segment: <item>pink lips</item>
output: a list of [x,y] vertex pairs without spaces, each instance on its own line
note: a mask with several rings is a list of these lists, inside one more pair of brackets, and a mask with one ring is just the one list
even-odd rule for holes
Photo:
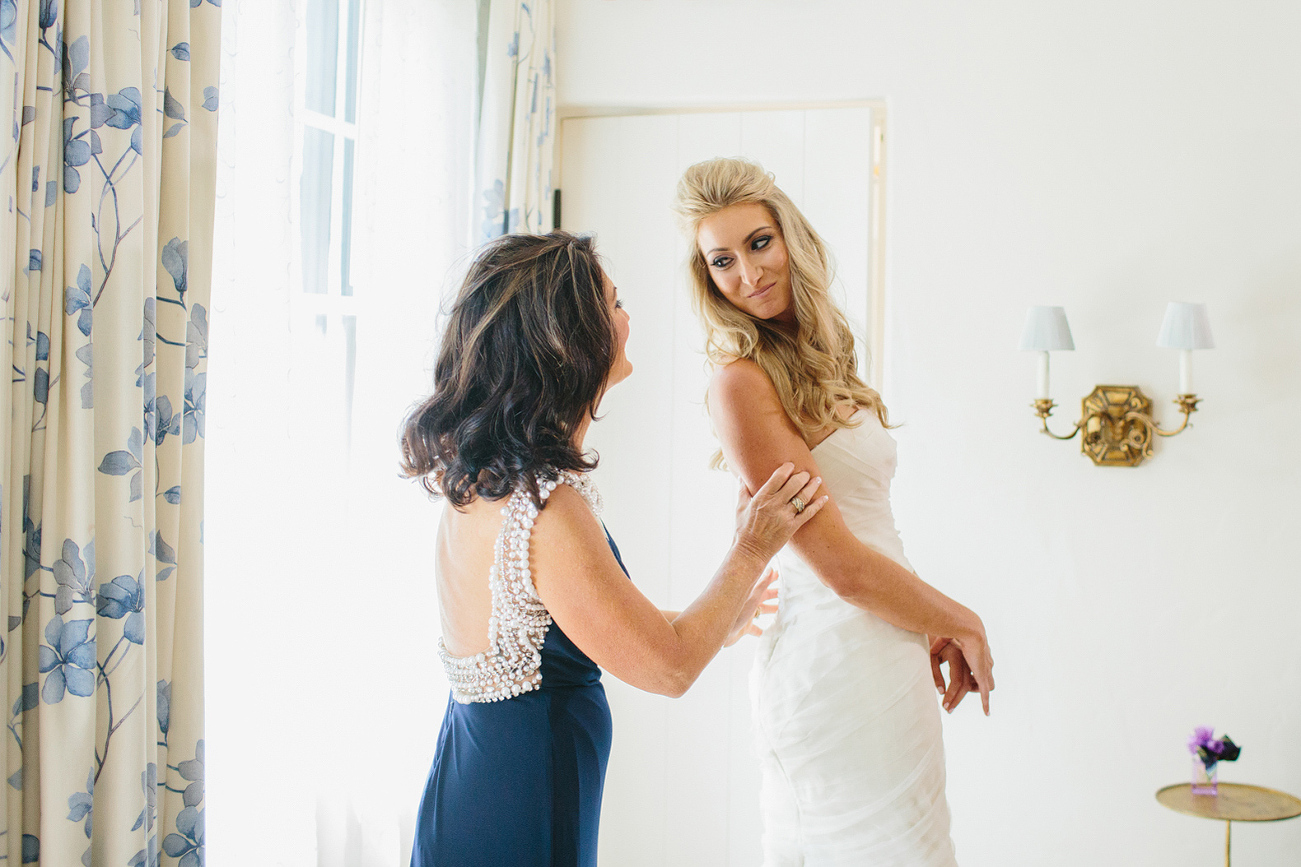
[[746,297],[752,299],[759,298],[766,294],[775,285],[775,281],[767,286]]

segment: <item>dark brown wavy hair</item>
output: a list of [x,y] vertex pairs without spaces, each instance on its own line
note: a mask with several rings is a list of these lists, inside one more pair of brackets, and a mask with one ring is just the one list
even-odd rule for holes
[[617,354],[617,335],[605,295],[604,275],[591,238],[557,231],[544,235],[509,234],[486,244],[476,255],[450,311],[435,365],[433,393],[409,413],[401,428],[401,472],[407,478],[418,478],[431,495],[441,495],[460,509],[477,497],[497,500],[523,487],[540,508],[539,482],[553,470],[591,471],[597,456],[579,451],[572,438],[583,420],[594,417]]

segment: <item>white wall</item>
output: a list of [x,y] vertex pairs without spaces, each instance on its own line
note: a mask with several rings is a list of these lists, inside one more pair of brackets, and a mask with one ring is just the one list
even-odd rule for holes
[[[1222,826],[1170,813],[1153,800],[1154,789],[1188,776],[1184,738],[1196,724],[1214,724],[1246,746],[1223,777],[1301,792],[1301,580],[1293,538],[1301,519],[1301,458],[1291,440],[1301,421],[1301,7],[1287,2],[1096,2],[1091,4],[795,2],[772,0],[558,0],[559,93],[562,105],[644,106],[879,97],[889,100],[889,336],[886,398],[902,428],[895,506],[910,558],[922,575],[984,616],[998,662],[993,718],[985,720],[970,703],[945,721],[955,836],[962,865],[1219,864]],[[1054,362],[1059,426],[1097,382],[1140,384],[1170,422],[1177,363],[1154,343],[1165,301],[1207,301],[1219,348],[1197,356],[1198,391],[1206,398],[1193,431],[1159,445],[1155,460],[1139,469],[1095,468],[1072,443],[1056,443],[1034,432],[1031,359],[1014,351],[1026,305],[1065,304],[1080,348]],[[1295,865],[1301,845],[1301,821],[1234,828],[1240,864]]]

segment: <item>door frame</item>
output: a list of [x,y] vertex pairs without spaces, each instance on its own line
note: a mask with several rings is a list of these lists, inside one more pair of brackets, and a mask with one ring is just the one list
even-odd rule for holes
[[869,157],[871,169],[869,212],[870,218],[867,320],[869,324],[867,370],[869,384],[879,392],[883,391],[885,380],[887,258],[886,254],[887,132],[887,105],[884,99],[859,99],[853,100],[642,106],[560,106],[557,111],[553,174],[556,190],[561,191],[561,216],[563,221],[563,178],[561,170],[564,141],[564,121],[579,118],[715,113],[729,113],[864,108],[870,109],[872,116],[872,138]]

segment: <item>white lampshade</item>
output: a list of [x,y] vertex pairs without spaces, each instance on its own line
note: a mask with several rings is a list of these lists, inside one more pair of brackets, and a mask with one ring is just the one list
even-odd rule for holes
[[1197,350],[1215,348],[1205,303],[1169,302],[1163,323],[1157,342],[1157,347],[1184,350]]
[[1020,345],[1021,351],[1043,351],[1074,350],[1074,345],[1064,309],[1060,306],[1033,306],[1028,309]]

